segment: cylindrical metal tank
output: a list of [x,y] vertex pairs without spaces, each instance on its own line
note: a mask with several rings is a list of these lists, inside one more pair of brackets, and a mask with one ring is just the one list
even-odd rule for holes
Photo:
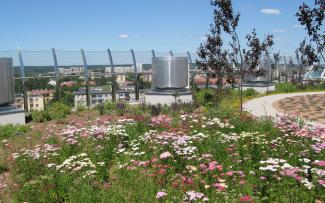
[[12,103],[13,101],[14,103],[14,81],[13,66],[13,62],[12,58],[0,58],[0,106]]
[[266,84],[271,83],[271,77],[272,71],[269,64],[267,63],[266,63],[263,68],[258,67],[257,70],[258,70],[262,69],[264,72],[265,73],[261,76],[256,77],[250,74],[246,74],[245,77],[245,82],[250,83],[262,83]]
[[169,56],[171,57],[156,57],[152,58],[152,88],[155,89],[184,89],[188,84],[188,61],[187,57],[175,57]]

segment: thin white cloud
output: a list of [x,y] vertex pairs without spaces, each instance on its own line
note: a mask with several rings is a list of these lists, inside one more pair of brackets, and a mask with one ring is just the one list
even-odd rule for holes
[[127,34],[121,34],[118,36],[122,39],[126,39],[129,38],[129,35]]
[[303,28],[303,26],[298,24],[296,24],[292,27],[297,28]]
[[277,33],[281,33],[286,32],[289,30],[285,29],[273,29],[272,32]]
[[244,11],[251,10],[254,8],[251,6],[246,6],[239,8],[240,11]]
[[139,38],[140,36],[137,34],[132,37],[136,38]]
[[201,41],[206,41],[208,38],[206,35],[200,38]]
[[264,14],[271,15],[280,15],[281,13],[279,9],[275,9],[263,8],[265,9],[261,9],[260,12]]

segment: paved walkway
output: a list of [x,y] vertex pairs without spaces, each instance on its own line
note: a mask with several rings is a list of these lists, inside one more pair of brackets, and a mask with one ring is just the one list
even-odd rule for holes
[[[272,106],[273,103],[279,100],[290,97],[307,95],[318,94],[325,94],[325,92],[308,92],[304,93],[297,93],[279,94],[262,97],[254,99],[251,100],[244,103],[243,106],[244,110],[251,113],[253,115],[257,117],[268,116],[275,117],[278,115],[284,115],[284,113],[280,112]],[[311,123],[315,125],[325,126],[324,124],[315,123]]]

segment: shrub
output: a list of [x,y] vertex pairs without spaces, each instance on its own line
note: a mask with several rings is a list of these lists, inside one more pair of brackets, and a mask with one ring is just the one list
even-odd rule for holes
[[12,136],[19,134],[23,134],[29,131],[29,127],[25,125],[13,125],[9,124],[9,125],[0,126],[0,140],[6,139]]
[[105,106],[105,111],[108,112],[115,110],[116,104],[115,103],[111,101],[107,101],[106,103],[105,101],[104,108]]
[[214,103],[215,101],[215,93],[213,89],[203,89],[201,90],[200,90],[196,93],[194,97],[197,104],[198,103],[200,105],[207,105],[209,103]]
[[104,104],[98,104],[96,107],[100,115],[104,115],[105,113],[105,108]]
[[8,168],[5,166],[1,164],[0,165],[0,174],[4,172],[8,171]]
[[281,93],[283,92],[284,93],[298,92],[305,91],[323,91],[325,90],[325,86],[324,83],[316,84],[315,83],[309,84],[297,84],[297,85],[289,83],[281,83],[276,85],[276,92]]
[[160,104],[156,105],[151,105],[150,108],[150,112],[151,116],[157,116],[161,113],[162,109]]
[[181,110],[182,110],[187,113],[192,113],[196,107],[194,103],[192,102],[184,102],[186,103],[182,103],[180,104],[181,108],[180,106]]
[[319,88],[323,90],[325,90],[325,82],[323,82],[319,84]]
[[131,107],[130,105],[130,110],[132,113],[133,114],[137,116],[140,116],[145,114],[146,113],[145,110],[142,105],[132,105]]
[[62,119],[66,117],[70,112],[70,110],[71,110],[69,106],[63,103],[59,102],[55,102],[45,111],[47,111],[50,118],[50,119],[54,120],[55,119]]
[[276,91],[281,92],[285,92],[285,93],[297,91],[297,89],[295,85],[288,83],[279,83],[281,84],[277,84],[276,87]]
[[178,103],[174,102],[171,104],[171,105],[172,112],[176,113],[174,112],[179,112],[180,110],[180,105]]
[[140,108],[142,108],[140,109],[144,112],[149,112],[150,108],[150,105],[148,105],[144,103],[142,103]]
[[116,107],[117,115],[122,116],[124,115],[127,107],[125,102],[118,102],[117,104],[116,102]]
[[86,110],[88,108],[82,105],[78,105],[76,108],[77,112],[81,112]]
[[50,120],[50,119],[49,115],[47,111],[41,111],[35,110],[31,112],[32,120],[35,122],[44,122]]
[[307,85],[299,84],[297,85],[297,89],[302,90],[307,90]]
[[167,105],[165,103],[162,107],[161,105],[161,114],[170,114],[172,110],[172,109],[171,105]]
[[257,92],[252,88],[250,88],[244,91],[243,92],[243,96],[247,97],[252,96],[254,96],[258,94],[258,92]]

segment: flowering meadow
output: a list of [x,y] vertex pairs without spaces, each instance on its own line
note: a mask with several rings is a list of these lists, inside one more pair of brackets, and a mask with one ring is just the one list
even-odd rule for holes
[[111,116],[85,113],[69,116],[64,120],[30,125],[31,130],[23,134],[0,140],[0,163],[9,170],[0,171],[0,202],[79,202],[319,202],[325,202],[325,129],[311,127],[284,117],[274,121],[267,119],[256,120],[248,115],[237,115],[212,106],[188,112],[184,111],[165,113],[155,116],[144,113],[140,115],[129,112],[122,116]]

